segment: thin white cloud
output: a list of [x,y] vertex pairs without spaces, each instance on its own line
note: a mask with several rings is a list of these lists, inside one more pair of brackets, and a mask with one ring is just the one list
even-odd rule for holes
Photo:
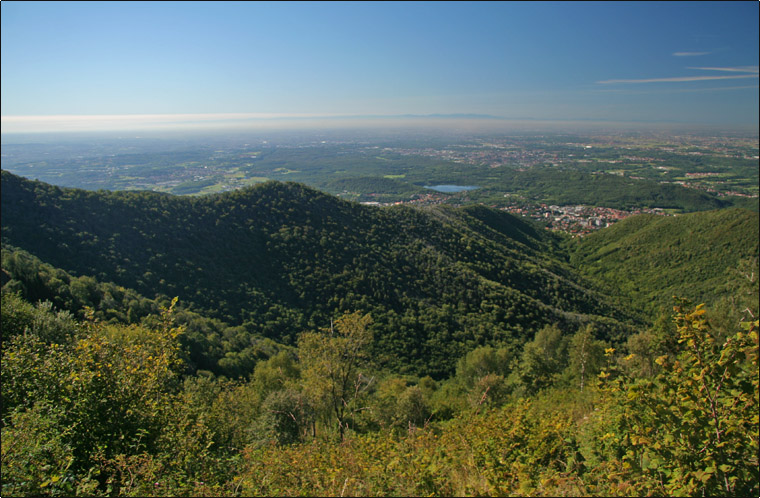
[[671,55],[679,57],[684,57],[701,56],[710,54],[713,52],[675,52]]
[[757,78],[758,74],[745,74],[743,75],[719,76],[695,76],[677,77],[659,78],[637,79],[614,79],[599,81],[595,82],[598,84],[612,84],[621,83],[625,84],[634,83],[648,83],[671,82],[690,82],[697,81],[720,80],[732,79],[751,78]]
[[741,86],[714,87],[706,88],[665,88],[659,87],[657,90],[652,88],[632,90],[628,87],[624,88],[601,88],[594,91],[606,94],[642,95],[663,94],[699,93],[727,91],[752,89],[756,89],[760,88],[758,85],[745,85]]
[[741,66],[737,67],[688,67],[688,69],[704,70],[709,71],[737,72],[750,73],[758,73],[759,71],[758,66]]

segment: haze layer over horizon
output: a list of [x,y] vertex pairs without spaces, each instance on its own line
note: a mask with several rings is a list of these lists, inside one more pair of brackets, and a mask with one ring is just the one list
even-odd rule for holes
[[1,2],[2,133],[78,131],[236,129],[355,126],[418,126],[501,128],[508,123],[564,122],[665,123],[701,126],[758,127],[758,2],[225,2]]

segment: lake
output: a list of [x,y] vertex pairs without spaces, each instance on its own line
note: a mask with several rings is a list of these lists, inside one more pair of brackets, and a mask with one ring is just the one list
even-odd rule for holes
[[431,189],[439,192],[448,193],[453,193],[472,190],[480,188],[479,186],[470,186],[448,185],[437,185],[433,186],[426,186],[423,188]]

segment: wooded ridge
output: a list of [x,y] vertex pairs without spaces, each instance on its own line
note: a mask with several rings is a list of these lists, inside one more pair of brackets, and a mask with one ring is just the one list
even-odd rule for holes
[[2,406],[2,496],[219,496],[686,495],[758,496],[758,213],[732,208],[674,216],[634,216],[580,239],[550,232],[527,220],[485,206],[371,207],[345,201],[299,184],[270,182],[233,192],[192,198],[145,192],[90,192],[31,181],[2,171]]

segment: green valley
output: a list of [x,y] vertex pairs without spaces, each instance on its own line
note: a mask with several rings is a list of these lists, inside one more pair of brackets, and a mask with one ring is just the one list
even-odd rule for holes
[[[580,238],[551,230],[531,219],[473,202],[458,206],[436,203],[382,207],[364,205],[297,183],[268,181],[232,191],[199,196],[182,196],[146,191],[92,191],[55,186],[2,171],[2,495],[199,496],[303,495],[584,495],[713,494],[742,496],[757,494],[758,328],[758,212],[735,207],[676,215],[635,215]],[[387,178],[335,179],[334,189],[409,194],[408,172]]]
[[152,193],[98,193],[54,187],[3,173],[3,243],[23,249],[45,262],[78,276],[86,275],[132,289],[148,297],[177,296],[189,309],[271,339],[292,344],[300,330],[325,326],[333,316],[356,309],[371,313],[379,330],[375,348],[381,364],[403,372],[447,376],[453,372],[453,360],[473,348],[500,341],[523,341],[535,329],[554,322],[570,328],[594,322],[607,339],[624,337],[632,311],[616,310],[562,260],[559,237],[506,213],[477,206],[455,209],[448,207],[378,209],[344,201],[297,184],[273,183],[210,197],[176,197]]
[[760,185],[759,2],[105,2],[0,1],[2,34],[0,165],[0,497],[568,497],[760,497]]

